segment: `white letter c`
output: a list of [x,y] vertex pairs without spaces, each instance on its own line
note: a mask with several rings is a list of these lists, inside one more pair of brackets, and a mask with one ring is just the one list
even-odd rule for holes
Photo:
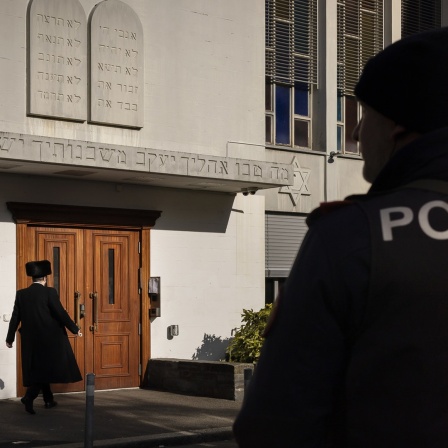
[[429,222],[428,216],[431,209],[438,207],[443,209],[448,213],[448,204],[443,201],[437,200],[426,203],[420,210],[418,216],[419,223],[424,233],[430,237],[437,240],[444,240],[448,239],[448,230],[440,231],[434,230],[431,226]]

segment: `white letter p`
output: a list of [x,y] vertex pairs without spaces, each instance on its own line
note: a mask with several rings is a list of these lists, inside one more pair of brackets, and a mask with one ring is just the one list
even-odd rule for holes
[[[393,241],[392,228],[396,227],[405,226],[411,222],[413,218],[413,213],[411,209],[407,207],[393,207],[380,210],[381,223],[383,239],[385,241]],[[392,220],[390,216],[394,213],[399,213],[402,215],[400,218]]]

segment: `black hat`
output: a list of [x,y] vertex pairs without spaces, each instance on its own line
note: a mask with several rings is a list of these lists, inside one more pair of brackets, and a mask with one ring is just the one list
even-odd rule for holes
[[50,261],[46,260],[41,260],[43,261],[34,261],[26,263],[25,268],[26,266],[26,272],[27,276],[40,278],[51,274],[51,265]]
[[410,36],[391,44],[368,61],[355,88],[355,94],[357,98],[385,116],[409,130],[424,133],[443,127],[448,126],[448,28],[444,27]]

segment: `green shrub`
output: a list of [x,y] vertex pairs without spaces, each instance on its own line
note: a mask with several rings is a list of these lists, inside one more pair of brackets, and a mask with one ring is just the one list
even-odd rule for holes
[[230,362],[239,362],[254,363],[258,361],[260,355],[260,351],[263,344],[263,339],[262,335],[267,323],[273,305],[268,303],[265,307],[258,311],[248,310],[243,309],[242,320],[243,324],[235,333],[234,337],[230,342],[226,351],[227,357]]

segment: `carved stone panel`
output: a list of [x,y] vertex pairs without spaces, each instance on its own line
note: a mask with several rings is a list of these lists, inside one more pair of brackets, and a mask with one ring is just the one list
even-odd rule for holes
[[32,0],[28,11],[29,17],[28,48],[28,114],[80,121],[86,121],[87,115],[87,29],[85,12],[78,0]]
[[[128,173],[126,179],[131,182],[150,178],[150,174],[168,175],[189,178],[194,182],[200,179],[207,179],[237,182],[239,191],[245,186],[262,185],[275,187],[292,186],[294,182],[293,168],[290,164],[204,155],[131,146],[118,145],[80,140],[70,140],[36,135],[0,132],[0,162],[22,161],[37,164],[42,163],[62,166],[66,167],[71,166],[79,170],[83,168],[97,168],[115,170]],[[301,191],[305,192],[308,188],[304,181]],[[93,174],[90,170],[85,174]]]
[[105,0],[97,5],[92,13],[90,22],[91,48],[91,85],[90,122],[102,124],[138,128],[143,127],[143,69],[144,65],[143,44],[143,31],[141,23],[136,13],[126,4],[118,0]]

